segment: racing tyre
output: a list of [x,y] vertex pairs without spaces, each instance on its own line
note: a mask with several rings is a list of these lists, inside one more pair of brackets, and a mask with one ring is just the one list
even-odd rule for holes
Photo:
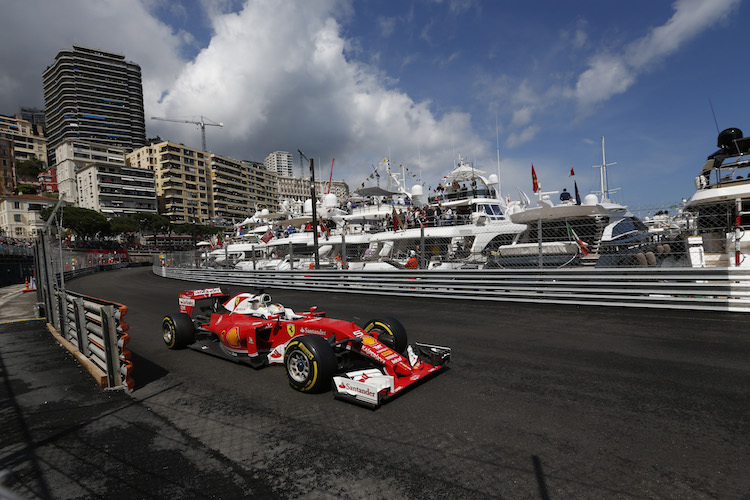
[[195,329],[191,317],[184,313],[168,314],[163,320],[162,325],[163,339],[166,345],[170,349],[181,349],[195,342]]
[[301,392],[318,392],[330,388],[331,380],[337,369],[337,361],[333,349],[325,338],[315,335],[306,335],[293,338],[286,347],[284,359],[287,374],[291,387]]
[[380,342],[386,345],[398,353],[404,353],[408,345],[407,333],[402,324],[394,318],[389,316],[384,316],[379,318],[373,319],[367,322],[364,327],[364,331],[374,337]]

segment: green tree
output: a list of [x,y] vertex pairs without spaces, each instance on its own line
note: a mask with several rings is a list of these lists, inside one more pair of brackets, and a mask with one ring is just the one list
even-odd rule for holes
[[16,192],[20,194],[38,194],[38,191],[36,187],[32,185],[28,184],[19,184],[16,188]]
[[[78,236],[84,239],[89,239],[101,234],[106,233],[109,229],[108,221],[104,215],[96,211],[79,207],[65,206],[58,210],[57,216],[61,218],[63,227],[69,229]],[[52,212],[52,207],[41,211],[41,216],[46,220]]]
[[220,228],[192,223],[183,223],[174,225],[173,229],[176,234],[184,234],[192,236],[192,241],[194,246],[197,245],[198,240],[216,234],[220,231]]
[[40,173],[46,170],[45,164],[40,160],[34,157],[32,158],[24,159],[16,162],[16,174],[19,179],[31,179],[36,180],[39,173]]

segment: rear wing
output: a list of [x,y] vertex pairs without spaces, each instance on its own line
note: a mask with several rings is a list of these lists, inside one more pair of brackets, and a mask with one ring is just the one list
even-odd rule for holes
[[224,291],[219,287],[211,288],[191,290],[187,290],[180,293],[178,301],[180,312],[193,316],[192,315],[197,300],[212,299],[214,303],[225,303],[229,298],[229,293]]

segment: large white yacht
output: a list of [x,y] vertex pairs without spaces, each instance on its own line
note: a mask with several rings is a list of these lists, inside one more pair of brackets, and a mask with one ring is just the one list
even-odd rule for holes
[[696,267],[750,267],[750,236],[745,236],[745,230],[750,228],[750,156],[746,157],[750,151],[750,138],[743,137],[742,131],[737,128],[729,128],[719,133],[717,142],[718,150],[710,155],[695,180],[696,191],[686,204],[685,210],[691,212],[695,217],[695,222],[692,228],[694,235],[690,239],[692,265]]

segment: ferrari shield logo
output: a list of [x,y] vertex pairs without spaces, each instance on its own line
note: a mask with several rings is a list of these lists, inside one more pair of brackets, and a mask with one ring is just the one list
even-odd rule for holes
[[287,331],[290,337],[293,337],[295,334],[295,325],[293,324],[288,324],[287,327]]

